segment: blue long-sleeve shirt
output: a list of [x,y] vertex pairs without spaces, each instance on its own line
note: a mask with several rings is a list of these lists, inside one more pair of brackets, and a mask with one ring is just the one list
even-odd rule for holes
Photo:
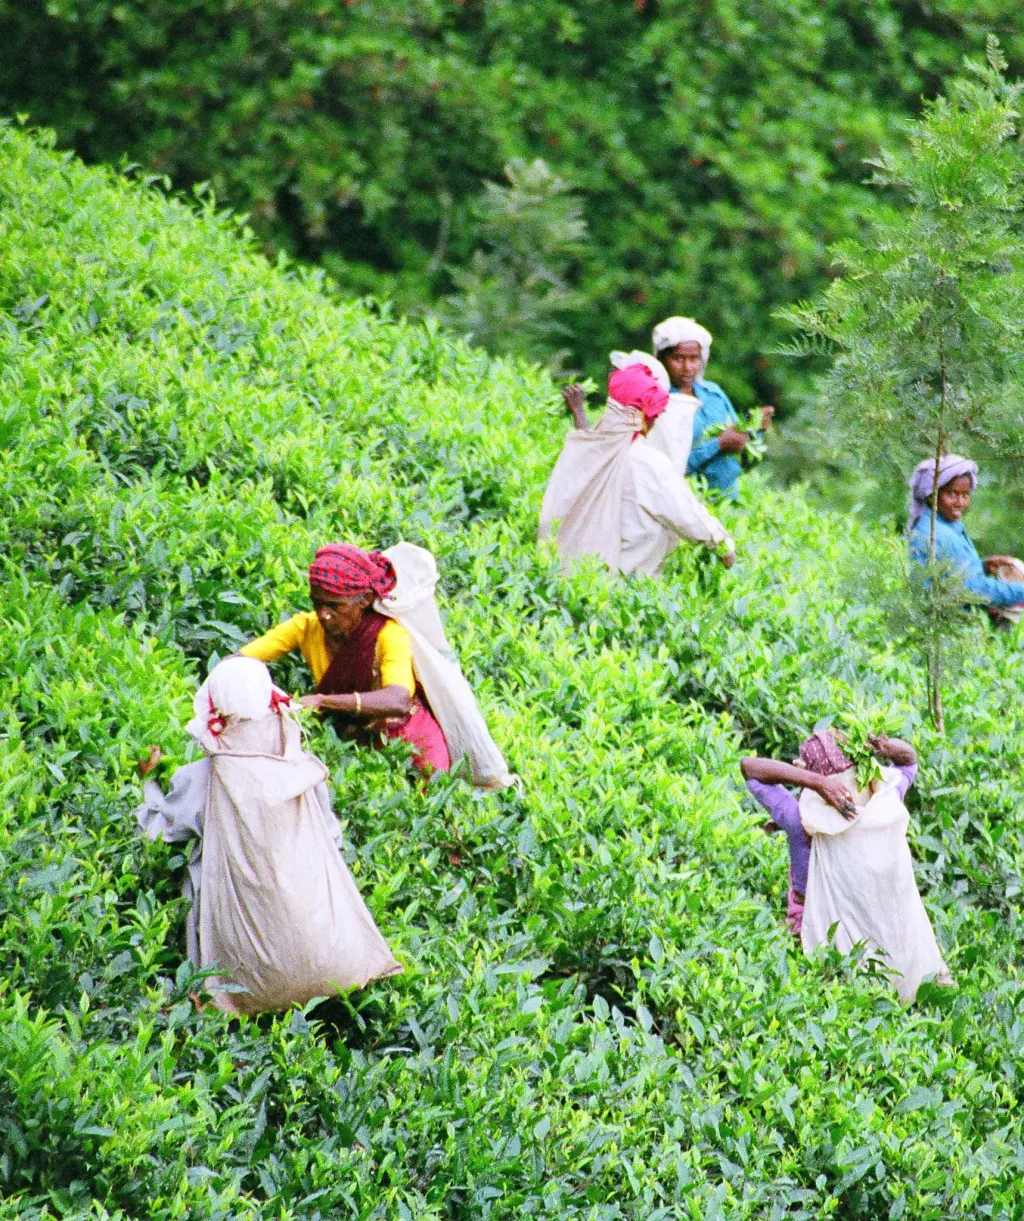
[[[1024,603],[1024,584],[1002,580],[986,575],[982,561],[962,522],[949,522],[939,514],[936,518],[936,560],[943,561],[962,575],[966,589],[984,599],[987,605],[999,607]],[[909,547],[912,560],[923,565],[928,563],[931,513],[925,512],[919,518],[910,534]]]
[[694,415],[693,430],[693,443],[687,465],[687,475],[703,477],[710,486],[731,497],[737,494],[737,483],[742,467],[737,455],[720,452],[718,436],[701,440],[709,427],[723,423],[734,427],[738,426],[738,416],[726,393],[714,381],[696,380],[692,392],[701,405]]

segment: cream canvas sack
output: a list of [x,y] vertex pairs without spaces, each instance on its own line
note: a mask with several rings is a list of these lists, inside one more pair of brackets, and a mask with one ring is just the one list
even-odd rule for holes
[[390,595],[376,601],[374,609],[397,622],[410,634],[414,671],[445,738],[453,766],[463,756],[468,760],[473,786],[483,790],[498,790],[513,784],[515,779],[490,735],[474,695],[445,636],[435,598],[438,575],[436,561],[428,550],[406,542],[401,542],[383,552],[394,566],[398,582]]
[[[951,981],[917,888],[907,836],[909,814],[897,791],[900,773],[887,767],[873,794],[857,793],[858,816],[849,822],[815,792],[804,788],[800,798],[800,818],[812,844],[802,932],[803,951],[808,954],[829,940],[829,929],[835,924],[834,944],[841,953],[848,953],[857,942],[866,942],[876,960],[899,973],[891,978],[903,1002],[913,1002],[921,981],[928,975],[945,984]],[[855,791],[855,773],[852,768],[841,777]]]

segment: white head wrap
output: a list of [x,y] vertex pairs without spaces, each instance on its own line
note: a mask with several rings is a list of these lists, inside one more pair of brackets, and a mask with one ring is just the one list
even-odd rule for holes
[[642,351],[634,350],[628,353],[616,350],[609,354],[610,363],[616,369],[622,369],[636,364],[640,364],[647,368],[663,390],[667,393],[671,392],[672,387],[668,373],[663,364],[655,357]]
[[211,735],[215,738],[220,731],[214,724],[220,721],[221,729],[229,717],[238,720],[258,720],[277,713],[278,705],[275,694],[287,702],[287,697],[274,686],[269,671],[264,663],[254,658],[244,657],[230,657],[218,663],[196,693],[193,702],[194,717],[187,727],[188,732],[202,745],[209,747]]
[[652,347],[656,354],[685,342],[696,342],[700,346],[703,363],[702,373],[708,362],[712,340],[712,334],[692,318],[674,316],[664,320],[655,326],[652,332]]

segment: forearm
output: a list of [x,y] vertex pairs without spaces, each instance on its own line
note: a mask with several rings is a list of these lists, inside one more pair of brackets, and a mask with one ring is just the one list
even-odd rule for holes
[[374,719],[382,717],[401,716],[408,714],[411,701],[408,691],[400,685],[390,685],[379,690],[353,693],[323,695],[318,698],[317,707],[321,710],[343,712],[350,715]]
[[576,429],[582,431],[586,431],[590,428],[584,405],[572,405],[570,409]]
[[756,780],[766,784],[779,784],[790,785],[802,788],[816,788],[820,777],[806,769],[772,759],[753,757],[744,757],[741,761],[741,770],[745,780]]
[[1024,584],[1013,582],[1003,581],[993,577],[974,577],[965,582],[966,588],[985,600],[989,606],[1009,606],[1024,603]]
[[890,737],[886,740],[885,744],[877,749],[877,753],[897,767],[911,766],[917,762],[916,752],[910,744],[902,740]]

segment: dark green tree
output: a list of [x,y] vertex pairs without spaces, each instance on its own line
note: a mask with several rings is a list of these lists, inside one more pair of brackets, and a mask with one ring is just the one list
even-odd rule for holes
[[478,231],[473,202],[510,160],[540,158],[580,196],[591,237],[572,282],[580,294],[566,317],[574,362],[601,379],[608,350],[643,344],[657,318],[677,312],[699,315],[717,337],[713,374],[738,401],[792,403],[809,378],[770,355],[783,332],[771,311],[816,293],[826,280],[829,243],[857,233],[866,201],[862,165],[892,135],[895,119],[915,113],[990,29],[1004,30],[1009,58],[1024,65],[1019,0],[943,0],[925,5],[896,0],[761,0],[634,0],[260,0],[0,0],[0,111],[56,127],[60,141],[94,161],[130,160],[186,189],[208,180],[221,202],[244,214],[266,245],[324,264],[345,291],[389,299],[403,312],[432,307],[455,290],[450,269],[466,269],[487,242]]
[[455,293],[446,298],[440,314],[444,320],[494,353],[532,357],[546,352],[549,365],[557,372],[565,353],[554,346],[567,335],[566,314],[579,303],[567,280],[570,261],[582,251],[588,230],[578,201],[570,192],[567,183],[552,172],[541,158],[529,163],[516,159],[505,167],[506,184],[488,183],[474,208],[476,230],[484,244],[475,251],[468,266],[451,269]]
[[827,351],[835,358],[821,385],[820,402],[828,425],[868,467],[910,466],[926,455],[935,461],[928,566],[908,585],[907,629],[923,650],[929,677],[929,711],[937,729],[943,722],[941,690],[949,649],[970,620],[962,611],[968,597],[958,577],[936,562],[935,537],[939,463],[943,455],[964,445],[971,452],[1020,452],[1024,415],[1021,405],[1024,310],[1024,244],[1020,228],[1024,196],[1018,105],[1024,85],[1006,82],[1006,59],[990,37],[986,63],[967,63],[967,75],[951,83],[945,95],[927,104],[921,120],[908,124],[905,142],[870,162],[879,197],[870,213],[865,239],[843,243],[834,253],[840,274],[816,302],[783,312],[805,335],[788,350],[803,354]]

